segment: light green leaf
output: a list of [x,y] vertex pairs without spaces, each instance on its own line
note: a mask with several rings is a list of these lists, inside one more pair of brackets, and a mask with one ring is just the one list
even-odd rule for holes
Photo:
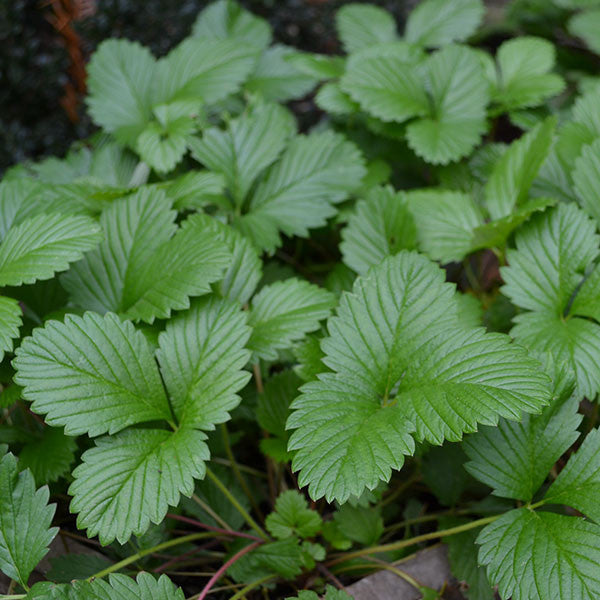
[[55,510],[55,505],[48,505],[49,493],[47,486],[36,490],[33,477],[29,471],[19,473],[15,457],[9,453],[1,457],[0,462],[0,571],[25,587],[32,571],[48,551],[48,546],[59,530],[50,527]]
[[65,432],[70,435],[88,433],[91,437],[107,432],[112,434],[132,424],[161,419],[171,420],[171,414],[154,358],[143,334],[135,330],[130,322],[122,322],[115,314],[109,313],[103,317],[89,312],[82,317],[68,314],[64,323],[49,320],[43,328],[35,329],[32,336],[26,338],[17,350],[13,365],[16,370],[15,381],[24,388],[23,397],[33,403],[32,408],[35,412],[46,415],[46,422],[52,426],[65,426]]
[[242,205],[251,187],[263,170],[275,161],[284,149],[289,139],[295,132],[296,125],[291,113],[281,106],[274,104],[259,104],[254,110],[231,121],[226,131],[216,128],[205,129],[202,139],[191,140],[190,145],[194,158],[212,170],[224,174],[226,185],[237,206]]
[[346,52],[351,53],[384,42],[389,42],[397,39],[396,24],[390,13],[376,6],[366,4],[350,3],[339,9],[336,15],[336,27],[339,37]]
[[598,188],[598,181],[600,181],[600,139],[596,139],[592,144],[583,147],[580,156],[575,161],[574,165],[575,169],[572,173],[573,181],[578,200],[585,211],[596,220],[596,224],[600,222],[600,191]]
[[365,546],[371,546],[376,544],[383,533],[384,527],[383,520],[379,511],[373,507],[367,506],[366,507],[356,506],[346,503],[339,508],[334,514],[334,520],[340,532],[348,539]]
[[388,481],[392,470],[401,468],[404,455],[414,453],[414,439],[440,444],[445,439],[459,441],[464,433],[475,431],[478,423],[494,425],[500,416],[518,420],[522,412],[537,412],[549,399],[549,380],[519,346],[511,345],[508,337],[498,334],[487,334],[480,328],[468,328],[458,320],[453,286],[444,282],[444,271],[417,253],[402,251],[371,270],[369,276],[357,278],[352,294],[343,294],[337,315],[328,322],[329,335],[321,344],[326,356],[323,360],[336,373],[320,375],[318,380],[305,385],[301,396],[293,402],[288,428],[296,430],[290,439],[289,450],[295,450],[294,469],[300,470],[299,485],[308,485],[311,496],[344,501],[351,495],[360,495],[365,487],[372,490],[380,480]]
[[345,67],[345,60],[343,57],[304,52],[296,52],[286,57],[287,61],[300,71],[305,74],[321,80],[331,79],[339,77],[344,73]]
[[366,274],[370,267],[379,263],[385,258],[403,249],[414,249],[416,245],[416,229],[414,219],[405,195],[396,192],[390,187],[373,189],[367,194],[366,199],[357,203],[354,211],[350,217],[347,226],[342,232],[342,241],[340,245],[344,263],[362,275]]
[[353,101],[349,94],[346,94],[341,88],[338,81],[326,83],[320,88],[315,97],[315,103],[320,109],[334,115],[345,115],[355,113],[360,110],[360,105]]
[[163,190],[169,200],[173,203],[173,207],[179,210],[191,209],[196,210],[201,209],[208,204],[214,202],[214,199],[222,195],[224,188],[224,179],[222,175],[206,171],[194,171],[190,170],[181,176],[155,185]]
[[299,279],[292,278],[263,287],[252,301],[248,323],[253,329],[247,346],[259,357],[268,360],[277,360],[278,350],[289,348],[293,342],[301,340],[306,334],[318,329],[321,321],[329,316],[336,302],[334,295],[322,288]]
[[0,295],[0,362],[3,358],[6,351],[10,352],[13,348],[13,339],[18,337],[20,328],[22,324],[22,311],[17,300]]
[[285,102],[303,97],[311,91],[317,83],[318,79],[299,70],[286,59],[295,53],[295,49],[282,45],[275,45],[264,51],[260,58],[256,67],[245,84],[245,89],[250,92],[259,93],[266,101]]
[[239,305],[211,296],[207,298],[195,301],[190,310],[170,320],[165,330],[159,337],[159,348],[157,355],[173,411],[181,424],[206,429],[214,429],[214,425],[228,420],[230,411],[239,404],[240,399],[237,393],[247,382],[251,374],[243,370],[251,354],[244,348],[251,331],[246,325],[246,317]]
[[205,461],[209,459],[209,450],[205,443],[206,435],[201,432],[181,427],[175,433],[164,430],[134,429],[98,439],[95,446],[83,454],[82,463],[72,472],[75,479],[68,491],[73,497],[70,511],[78,513],[77,527],[87,530],[88,537],[98,536],[104,546],[116,539],[123,545],[132,534],[142,535],[152,523],[159,524],[170,506],[177,506],[181,494],[190,497],[194,490],[194,479],[203,478],[205,473]]
[[600,54],[600,8],[596,8],[580,12],[572,17],[567,24],[568,32],[582,39],[591,50],[597,54]]
[[427,60],[428,83],[431,95],[432,107],[429,117],[414,121],[407,126],[406,135],[409,146],[426,161],[435,164],[443,164],[460,159],[470,153],[479,140],[486,127],[485,118],[485,111],[489,96],[480,61],[476,53],[468,48],[456,45],[450,45],[431,55]]
[[531,186],[550,150],[556,123],[556,118],[548,118],[510,145],[498,161],[492,171],[485,188],[485,203],[493,220],[509,216],[515,208],[523,204],[528,199]]
[[583,519],[545,512],[535,512],[523,507],[509,512],[484,528],[476,540],[480,547],[479,562],[487,567],[488,576],[492,584],[497,585],[500,597],[516,600],[545,600],[553,597],[559,600],[569,600],[573,598],[584,600],[594,600],[600,593],[600,578],[597,567],[600,557],[600,527]]
[[284,539],[296,535],[302,538],[313,538],[320,530],[322,523],[320,515],[315,511],[308,508],[308,504],[305,498],[296,490],[289,490],[280,494],[277,499],[275,505],[275,511],[268,515],[265,522],[268,531],[277,539]]
[[69,263],[80,259],[85,252],[95,247],[102,238],[100,228],[91,218],[83,216],[65,216],[58,213],[33,217],[10,229],[0,247],[0,286],[15,286],[51,278],[55,272],[67,270]]
[[425,0],[417,5],[410,14],[407,21],[405,31],[405,37],[407,41],[429,47],[439,47],[454,41],[463,41],[473,34],[482,21],[485,11],[483,3],[479,0],[454,0],[450,2],[443,0]]
[[268,23],[263,19],[254,15],[232,0],[217,0],[206,7],[198,16],[192,28],[192,36],[201,38],[232,39],[261,48],[266,48],[271,42],[271,29]]

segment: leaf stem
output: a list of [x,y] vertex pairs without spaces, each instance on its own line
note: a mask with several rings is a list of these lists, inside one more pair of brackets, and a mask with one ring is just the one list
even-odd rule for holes
[[3,600],[18,600],[25,599],[27,595],[23,594],[11,594],[7,595],[0,595],[0,599]]
[[109,574],[117,571],[143,557],[171,547],[206,538],[212,537],[213,532],[203,532],[172,539],[161,543],[153,547],[142,550],[137,553],[126,558],[106,568],[87,578],[88,582],[98,578],[101,578]]
[[380,553],[394,551],[414,545],[421,542],[450,536],[491,523],[501,517],[502,513],[443,530],[434,531],[411,538],[377,546],[362,549],[352,552],[346,553],[326,563],[329,566],[354,558]]
[[227,530],[232,530],[232,527],[221,517],[205,502],[196,494],[192,494],[192,500],[195,502],[211,517],[222,527]]
[[230,491],[208,467],[206,471],[207,475],[243,517],[246,522],[258,535],[263,541],[270,541],[267,535],[244,508]]
[[226,529],[221,529],[201,522],[191,518],[171,513],[167,513],[166,517],[198,527],[219,534],[248,539],[255,541],[262,541],[264,539],[253,535],[233,530],[228,528]]
[[232,596],[229,600],[239,600],[245,596],[249,592],[255,588],[277,577],[276,575],[268,575],[249,584]]

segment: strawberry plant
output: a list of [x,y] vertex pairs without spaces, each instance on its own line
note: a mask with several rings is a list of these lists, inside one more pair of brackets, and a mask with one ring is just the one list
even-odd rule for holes
[[[201,12],[186,39],[163,58],[128,40],[106,40],[88,63],[88,110],[99,130],[91,139],[76,142],[67,156],[13,166],[0,182],[0,375],[0,569],[8,579],[4,599],[131,599],[282,598],[348,600],[352,580],[385,568],[429,598],[445,597],[404,571],[402,561],[430,542],[444,541],[455,583],[469,600],[591,600],[600,597],[600,439],[597,397],[600,390],[600,88],[593,26],[597,9],[560,0],[553,9],[565,15],[566,33],[582,39],[561,55],[551,39],[520,34],[515,20],[505,22],[505,40],[495,37],[480,0],[423,0],[402,27],[377,6],[347,3],[337,12],[336,26],[345,55],[315,55],[274,43],[268,23],[230,0],[218,0]],[[311,97],[324,114],[315,127],[300,131],[289,101]],[[38,566],[53,545],[49,564]]]

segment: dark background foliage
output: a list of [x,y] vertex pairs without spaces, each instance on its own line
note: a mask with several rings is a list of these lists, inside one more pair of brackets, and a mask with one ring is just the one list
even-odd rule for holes
[[[77,88],[79,82],[70,53],[79,46],[82,58],[84,62],[101,41],[110,37],[122,37],[138,41],[150,47],[156,55],[162,55],[188,35],[195,17],[209,2],[202,0],[0,0],[0,172],[10,165],[23,160],[53,154],[62,156],[74,139],[88,135],[93,129],[82,104],[74,102],[81,95]],[[335,53],[340,51],[334,30],[334,12],[348,2],[340,0],[241,0],[241,4],[270,21],[277,41],[314,52]],[[384,7],[396,16],[400,25],[417,0],[374,0],[370,3]],[[70,23],[68,16],[79,13],[78,19]]]

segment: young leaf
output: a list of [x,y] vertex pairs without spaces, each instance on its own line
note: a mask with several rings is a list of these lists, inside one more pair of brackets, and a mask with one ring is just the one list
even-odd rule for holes
[[4,358],[4,353],[13,349],[13,339],[19,336],[19,329],[22,324],[22,311],[17,300],[0,295],[0,361]]
[[597,54],[600,54],[600,36],[598,33],[600,30],[600,9],[599,8],[583,11],[571,17],[567,25],[568,32],[582,39],[591,50]]
[[429,116],[412,122],[407,126],[406,135],[409,146],[426,161],[435,164],[445,164],[459,159],[468,154],[479,141],[486,127],[485,118],[485,109],[489,98],[488,89],[479,58],[471,49],[456,45],[450,45],[431,55],[427,60],[428,81],[433,105]]
[[250,335],[250,329],[246,324],[246,315],[236,304],[211,296],[205,299],[197,300],[189,310],[169,321],[165,330],[160,335],[157,356],[172,408],[180,424],[205,429],[214,429],[214,425],[228,420],[230,411],[238,405],[240,399],[237,393],[247,382],[251,374],[243,370],[251,354],[244,347]]
[[414,220],[405,195],[396,192],[390,187],[373,189],[367,194],[366,199],[357,203],[354,212],[349,218],[347,226],[342,232],[342,241],[340,245],[344,263],[362,275],[366,274],[370,267],[379,263],[385,258],[403,249],[414,249],[416,245],[416,229]]
[[487,567],[488,576],[492,584],[497,585],[501,597],[516,600],[544,600],[551,598],[566,600],[577,598],[583,600],[594,600],[600,593],[600,578],[597,567],[600,556],[600,527],[583,519],[545,512],[535,512],[522,507],[507,513],[483,529],[476,540],[480,547],[479,562]]
[[364,507],[358,506],[353,506],[348,503],[341,506],[334,514],[334,520],[340,532],[348,539],[365,546],[371,546],[377,543],[383,533],[384,525],[380,512],[375,508],[368,506]]
[[479,0],[454,0],[450,3],[443,0],[425,0],[417,5],[409,15],[405,30],[405,38],[409,42],[429,47],[439,47],[454,41],[463,41],[473,34],[482,21],[485,11],[483,3]]
[[22,397],[33,402],[31,409],[46,416],[46,422],[52,426],[65,426],[65,433],[72,435],[87,433],[94,436],[107,432],[112,434],[132,424],[160,419],[171,420],[171,411],[161,383],[159,372],[145,337],[128,322],[122,322],[115,314],[109,313],[102,317],[93,313],[87,313],[82,317],[68,314],[64,323],[49,321],[44,328],[35,329],[32,336],[25,339],[16,353],[13,365],[16,370],[15,381],[24,388]]
[[163,520],[169,506],[177,506],[181,494],[190,497],[194,490],[194,479],[202,478],[205,473],[205,463],[210,456],[203,432],[181,427],[175,432],[148,429],[128,430],[117,435],[103,437],[97,440],[95,446],[83,454],[82,463],[72,472],[75,479],[68,491],[73,497],[70,511],[78,513],[77,526],[87,530],[88,538],[97,535],[104,546],[116,539],[123,545],[132,534],[141,535],[147,530],[151,522],[158,524]]
[[272,284],[263,288],[253,299],[248,323],[253,329],[247,346],[259,357],[268,360],[277,360],[277,350],[288,348],[294,342],[302,339],[305,335],[319,328],[320,321],[328,317],[335,304],[335,297],[329,292],[305,281],[294,278]]
[[349,53],[355,52],[383,42],[390,42],[397,39],[396,24],[390,13],[376,6],[365,4],[352,3],[341,6],[336,15],[336,29],[345,51]]
[[275,507],[275,511],[266,518],[265,524],[269,532],[277,539],[284,539],[296,535],[302,538],[310,538],[315,536],[320,530],[322,523],[321,518],[317,512],[308,508],[308,504],[305,498],[296,490],[288,490],[279,495],[276,501]]
[[102,238],[100,228],[90,217],[80,216],[67,216],[59,214],[35,216],[10,229],[0,246],[0,286],[15,286],[51,278],[55,272],[67,270],[69,263],[80,259],[85,252],[95,247]]
[[0,458],[0,571],[25,587],[32,571],[48,551],[48,546],[59,530],[50,526],[55,510],[55,505],[48,505],[49,492],[47,487],[36,490],[32,474],[27,470],[19,473],[15,457],[9,453]]
[[510,344],[508,337],[465,327],[458,319],[453,287],[445,283],[443,271],[422,256],[403,251],[371,270],[369,277],[356,279],[353,294],[344,294],[337,315],[328,322],[330,336],[323,341],[324,361],[336,373],[319,375],[319,380],[305,385],[301,396],[294,401],[288,427],[296,430],[290,439],[289,450],[296,450],[293,469],[300,470],[299,485],[308,485],[311,496],[344,501],[351,495],[360,495],[365,487],[373,489],[379,480],[388,480],[392,470],[402,467],[403,454],[412,454],[415,445],[410,432],[415,431],[413,438],[439,444],[445,439],[459,441],[463,433],[475,431],[478,423],[496,425],[499,415],[518,420],[522,411],[537,412],[549,399],[548,379],[520,348]]

